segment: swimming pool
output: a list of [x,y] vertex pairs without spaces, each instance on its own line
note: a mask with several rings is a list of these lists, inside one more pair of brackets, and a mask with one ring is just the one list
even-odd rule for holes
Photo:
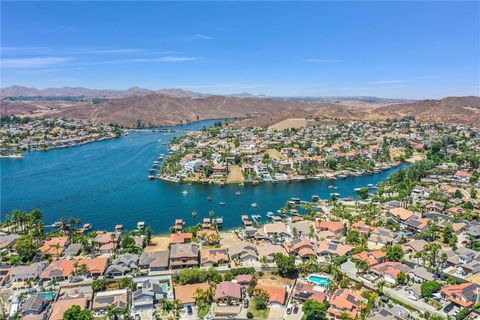
[[308,281],[321,286],[326,287],[329,285],[330,281],[330,279],[324,276],[316,275],[312,275],[308,277]]
[[39,295],[42,296],[43,296],[49,299],[53,299],[54,295],[55,297],[55,292],[40,292]]

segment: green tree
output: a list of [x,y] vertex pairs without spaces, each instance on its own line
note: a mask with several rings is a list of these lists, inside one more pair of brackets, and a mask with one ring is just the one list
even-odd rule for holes
[[305,301],[302,309],[304,313],[304,315],[302,319],[307,320],[326,320],[327,318],[326,311],[328,308],[328,304],[327,302],[321,303],[315,300],[310,299],[306,301]]
[[295,257],[293,256],[286,256],[278,252],[275,256],[275,261],[277,265],[279,273],[282,276],[291,276],[295,274],[297,270],[295,264]]
[[430,297],[432,293],[434,293],[441,289],[442,286],[436,281],[434,280],[430,280],[432,281],[424,281],[421,285],[421,292],[423,297],[426,298]]
[[64,320],[92,320],[94,319],[91,311],[87,309],[83,310],[81,310],[80,306],[76,305],[74,305],[65,311],[63,317]]
[[269,294],[265,290],[259,289],[255,289],[254,291],[254,295],[253,300],[255,304],[255,308],[258,310],[263,310],[267,308],[269,300]]
[[93,280],[91,284],[92,290],[95,292],[99,291],[103,291],[106,290],[107,286],[107,281],[104,279],[102,278],[98,278],[100,279]]
[[385,254],[386,260],[391,261],[399,261],[403,258],[404,254],[404,253],[401,246],[399,244],[395,244],[395,245],[387,247]]
[[408,276],[404,273],[406,272],[400,271],[398,275],[397,276],[396,282],[401,285],[405,285],[406,284],[408,280]]
[[17,252],[18,255],[23,262],[27,262],[31,260],[35,254],[36,250],[32,237],[28,235],[24,235],[19,238],[16,242],[14,247]]
[[365,187],[361,188],[358,192],[358,194],[359,198],[363,200],[363,199],[367,199],[369,194],[369,189]]
[[149,245],[150,245],[151,240],[152,236],[152,230],[150,226],[147,226],[145,231],[146,233],[146,244]]

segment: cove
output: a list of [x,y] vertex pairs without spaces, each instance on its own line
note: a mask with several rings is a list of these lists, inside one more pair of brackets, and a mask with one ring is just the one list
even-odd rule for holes
[[[339,193],[341,197],[355,197],[354,188],[376,184],[404,166],[404,165],[375,174],[334,180],[310,180],[301,182],[252,185],[226,185],[223,189],[216,185],[186,185],[157,180],[147,180],[148,170],[160,153],[168,154],[168,143],[173,137],[182,135],[184,130],[199,130],[203,127],[213,125],[216,120],[208,120],[181,126],[168,127],[174,132],[135,131],[122,138],[103,141],[71,148],[29,153],[22,159],[0,159],[1,171],[1,183],[0,206],[2,218],[16,209],[29,211],[35,208],[41,209],[46,223],[52,223],[62,217],[77,217],[84,223],[91,223],[94,228],[111,230],[115,224],[123,224],[126,229],[135,229],[137,221],[144,221],[152,227],[154,234],[166,233],[176,218],[185,219],[188,225],[193,222],[190,212],[197,211],[196,222],[207,216],[209,211],[213,210],[216,216],[223,216],[225,229],[241,226],[240,214],[260,214],[263,218],[268,211],[276,212],[290,197],[297,197],[303,200],[311,200],[311,195],[316,194],[323,198],[328,198],[331,192]],[[332,190],[327,187],[332,184],[338,188]],[[250,207],[253,202],[258,204],[257,208]],[[181,191],[187,191],[188,195],[183,195]],[[206,197],[212,197],[213,201],[208,201]],[[219,205],[222,200],[226,205]],[[241,194],[235,195],[238,190]]]

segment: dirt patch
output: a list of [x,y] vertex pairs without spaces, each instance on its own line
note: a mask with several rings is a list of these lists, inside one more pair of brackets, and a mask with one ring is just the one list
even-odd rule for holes
[[229,248],[227,247],[231,247],[239,243],[240,241],[240,240],[234,232],[221,232],[220,234],[222,247]]
[[275,160],[283,160],[287,159],[287,156],[278,151],[279,150],[273,149],[267,149],[266,152],[270,157],[271,158]]
[[269,129],[274,130],[284,130],[292,128],[303,128],[307,126],[307,120],[304,118],[289,118],[277,123],[270,126]]
[[155,236],[151,238],[151,243],[149,246],[145,247],[144,252],[151,252],[164,251],[169,249],[170,239],[169,237],[165,236]]
[[276,286],[281,286],[288,285],[292,286],[294,283],[294,279],[289,279],[276,275],[274,275],[270,272],[265,272],[262,277],[258,278],[258,283],[261,284]]
[[426,155],[424,154],[418,153],[414,153],[412,157],[408,159],[406,159],[407,162],[412,163],[426,159]]
[[229,173],[226,180],[226,183],[240,183],[245,181],[243,180],[245,180],[240,166],[236,165],[232,165],[229,169]]

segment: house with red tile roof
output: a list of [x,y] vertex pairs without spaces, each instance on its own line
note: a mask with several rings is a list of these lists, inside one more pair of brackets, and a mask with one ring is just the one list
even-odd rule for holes
[[192,240],[193,236],[192,233],[171,233],[170,236],[170,244],[181,244],[188,243]]
[[466,282],[458,285],[454,285],[442,288],[440,291],[441,295],[444,299],[449,301],[463,308],[468,308],[478,302],[480,298],[480,286],[476,284],[470,282]]
[[210,267],[217,266],[220,264],[225,264],[229,262],[228,250],[224,248],[216,248],[212,249],[201,249],[200,252],[200,266],[203,267]]
[[287,251],[290,255],[297,255],[301,258],[303,259],[308,258],[316,258],[316,255],[314,245],[308,240],[306,238],[300,237],[301,238],[296,238],[291,241],[291,242],[284,244],[284,246]]
[[53,304],[52,311],[48,319],[51,320],[63,320],[65,311],[66,311],[70,308],[75,305],[79,306],[81,310],[87,309],[88,308],[89,300],[86,298],[77,298],[73,299],[58,300],[54,303]]
[[286,289],[284,287],[269,285],[262,284],[258,284],[255,288],[263,290],[267,292],[269,296],[269,303],[271,304],[284,305],[286,301],[287,293]]
[[82,265],[85,265],[87,270],[88,274],[93,277],[97,277],[103,275],[107,269],[108,259],[106,258],[95,258],[91,259],[71,260],[58,260],[54,261],[41,273],[40,278],[45,280],[56,279],[65,279],[67,278]]
[[399,262],[388,261],[372,266],[371,271],[376,274],[383,278],[387,283],[391,284],[395,283],[400,272],[404,272],[407,276],[411,269],[411,268]]
[[315,300],[321,303],[325,300],[326,296],[326,294],[322,291],[317,290],[315,285],[298,281],[297,282],[292,293],[292,298],[296,300],[302,301],[302,302],[310,299]]
[[116,232],[97,232],[97,236],[93,239],[98,248],[98,251],[103,254],[115,252],[119,245],[120,239],[120,233]]
[[373,266],[380,263],[384,261],[385,255],[384,251],[378,250],[374,250],[376,251],[365,251],[352,255],[352,258],[358,260],[366,262],[369,267]]
[[52,256],[61,256],[68,245],[69,243],[69,238],[65,236],[61,236],[63,237],[56,237],[48,238],[44,243],[39,249],[42,253],[46,253],[51,255]]
[[351,319],[354,319],[358,316],[365,305],[364,299],[361,296],[350,289],[337,289],[333,294],[329,301],[330,305],[327,311],[329,315],[335,319],[341,319],[344,313],[348,314]]
[[389,216],[392,218],[396,221],[400,223],[404,222],[416,214],[412,211],[404,208],[398,207],[396,208],[389,209]]
[[353,251],[354,247],[354,246],[350,245],[346,245],[336,241],[330,241],[324,240],[326,241],[322,241],[317,244],[317,251],[318,255],[322,257],[331,256],[344,256],[349,254]]
[[344,230],[343,224],[341,222],[329,221],[314,221],[313,225],[316,231],[316,232],[321,231],[329,231],[333,233],[338,235],[341,234]]

